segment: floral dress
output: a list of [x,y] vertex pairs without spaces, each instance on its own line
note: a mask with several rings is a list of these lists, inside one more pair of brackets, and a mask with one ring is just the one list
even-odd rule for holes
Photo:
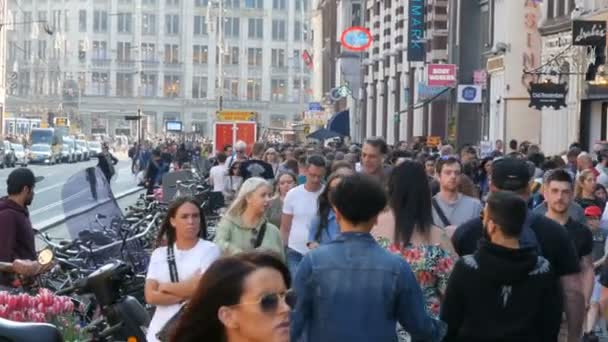
[[[407,261],[413,272],[422,291],[425,301],[427,313],[433,318],[438,319],[440,310],[440,296],[446,290],[449,277],[454,265],[454,261],[449,252],[438,245],[426,245],[414,246],[410,244],[407,247],[403,248],[385,238],[378,238],[378,243],[389,251],[402,257]],[[400,326],[398,327],[399,341],[407,341],[406,335]]]

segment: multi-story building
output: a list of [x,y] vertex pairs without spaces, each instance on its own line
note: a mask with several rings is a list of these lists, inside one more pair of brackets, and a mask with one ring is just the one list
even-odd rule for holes
[[[48,112],[69,112],[73,123],[85,133],[126,133],[135,125],[123,119],[142,110],[145,128],[151,133],[161,133],[167,120],[182,120],[185,131],[211,136],[211,124],[221,103],[223,109],[258,111],[262,127],[285,126],[302,110],[309,97],[310,79],[308,70],[301,60],[302,52],[310,47],[307,30],[311,0],[70,0],[20,0],[18,5],[11,0],[9,7],[16,24],[15,31],[9,33],[8,56],[9,66],[18,76],[8,98],[8,110],[13,116],[38,117],[46,121]],[[47,33],[41,23],[27,23],[35,21],[48,22]],[[217,84],[223,84],[223,90],[219,91]]]
[[[408,18],[408,3],[403,1],[369,0],[365,6],[365,26],[371,31],[374,41],[371,48],[365,55],[363,62],[365,66],[363,79],[364,86],[362,129],[365,137],[375,135],[385,137],[389,143],[395,143],[401,140],[411,140],[413,136],[432,135],[445,136],[447,124],[446,104],[424,105],[414,109],[412,118],[407,111],[408,102],[418,103],[422,101],[418,93],[418,85],[425,82],[425,64],[432,62],[439,63],[447,61],[448,39],[448,0],[432,0],[419,2],[425,6],[424,18],[425,22],[424,43],[426,47],[426,61],[408,62],[407,56]],[[408,92],[409,87],[413,87],[414,97],[410,99]]]
[[[6,26],[0,24],[0,132],[2,132],[3,125],[3,121],[2,119],[4,115],[6,94],[6,73],[7,75],[6,66],[6,38],[7,36],[6,31]],[[7,19],[8,8],[6,0],[0,0],[0,23],[6,23]]]

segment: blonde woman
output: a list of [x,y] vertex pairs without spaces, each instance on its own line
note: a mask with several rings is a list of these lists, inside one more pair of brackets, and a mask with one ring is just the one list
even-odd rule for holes
[[584,209],[590,206],[598,206],[603,212],[605,204],[595,196],[596,180],[594,175],[592,171],[587,169],[580,172],[580,174],[576,177],[575,192],[575,201]]
[[278,176],[280,163],[279,155],[275,149],[271,147],[266,150],[262,159],[266,162],[271,165],[275,178],[279,177]]
[[265,214],[270,205],[272,197],[272,186],[265,180],[254,176],[243,183],[235,199],[218,225],[214,241],[222,250],[226,254],[230,255],[255,249],[269,250],[278,254],[284,260],[284,251],[279,229],[267,220]]

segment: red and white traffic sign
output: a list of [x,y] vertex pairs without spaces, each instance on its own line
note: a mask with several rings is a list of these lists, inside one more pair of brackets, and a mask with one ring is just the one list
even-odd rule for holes
[[428,86],[440,86],[444,87],[448,86],[452,86],[456,84],[456,65],[452,64],[430,64],[427,66],[428,80]]

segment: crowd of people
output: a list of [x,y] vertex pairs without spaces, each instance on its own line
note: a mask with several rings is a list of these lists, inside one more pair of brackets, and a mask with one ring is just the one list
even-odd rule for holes
[[[195,200],[186,197],[174,200],[162,225],[157,248],[152,255],[145,288],[146,301],[157,308],[148,331],[148,341],[317,341],[596,341],[604,329],[608,295],[606,187],[608,183],[608,146],[599,144],[587,153],[576,143],[560,156],[545,156],[538,145],[511,141],[506,152],[501,140],[496,142],[494,150],[481,153],[471,145],[457,151],[448,144],[435,149],[420,144],[388,146],[382,138],[367,138],[362,145],[299,146],[258,142],[250,146],[240,141],[214,154],[208,181],[214,192],[223,193],[227,208],[210,240],[203,211]],[[184,146],[166,145],[155,148],[139,146],[133,155],[135,173],[144,171],[146,185],[159,183],[158,173],[169,172],[167,161],[182,167],[196,157]],[[25,207],[33,194],[35,180],[28,176],[9,187],[9,197],[0,201],[0,214],[23,215],[12,207]],[[16,254],[25,259],[29,253],[7,254],[16,272],[41,272],[37,267],[11,257]]]

